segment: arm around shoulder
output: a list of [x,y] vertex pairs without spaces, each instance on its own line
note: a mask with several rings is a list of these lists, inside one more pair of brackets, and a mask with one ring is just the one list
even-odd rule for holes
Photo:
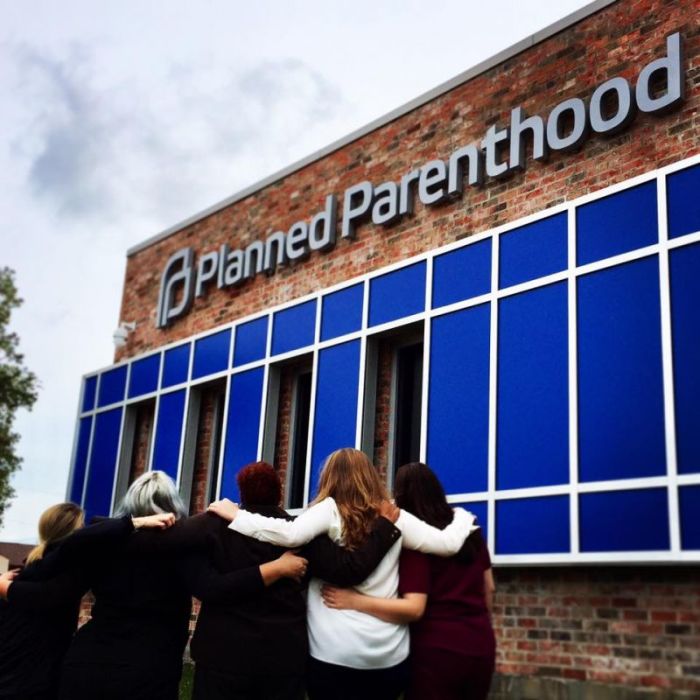
[[286,520],[279,518],[268,517],[242,510],[238,514],[229,527],[235,531],[262,541],[289,548],[298,547],[306,544],[319,535],[327,533],[334,523],[337,517],[337,508],[332,498],[328,498],[310,507],[293,521]]
[[442,530],[429,525],[403,509],[396,524],[402,532],[404,547],[429,554],[435,554],[441,556],[452,556],[459,551],[468,535],[476,528],[474,515],[461,508],[455,508],[453,521]]
[[310,574],[335,585],[344,587],[358,585],[368,577],[379,564],[388,551],[402,534],[390,521],[383,517],[377,517],[372,530],[363,544],[353,551],[335,544],[329,537],[322,535],[314,539],[302,549],[302,554],[308,559]]

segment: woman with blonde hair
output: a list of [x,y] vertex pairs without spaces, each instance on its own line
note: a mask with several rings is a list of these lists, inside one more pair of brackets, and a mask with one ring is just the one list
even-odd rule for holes
[[38,525],[39,544],[31,550],[26,559],[27,565],[42,558],[47,548],[53,545],[84,525],[84,512],[80,507],[72,503],[62,503],[50,507],[41,514]]
[[[28,554],[27,565],[20,573],[12,572],[0,576],[0,689],[1,700],[53,700],[57,697],[60,666],[77,626],[80,602],[85,589],[85,580],[79,566],[66,568],[66,562],[93,558],[100,550],[105,537],[121,534],[126,526],[121,522],[109,522],[83,530],[84,514],[80,507],[72,503],[62,503],[49,507],[39,518],[39,544]],[[160,519],[141,518],[129,522],[129,527],[164,526]],[[45,588],[44,582],[49,579],[55,582],[49,590]]]
[[[321,595],[322,580],[312,578],[307,593],[307,613],[310,655],[307,689],[310,700],[379,699],[388,700],[399,696],[407,682],[409,643],[407,626],[389,622],[351,610],[332,610],[324,605]],[[333,453],[327,458],[320,477],[318,492],[313,504],[294,521],[269,518],[240,509],[229,501],[219,501],[209,508],[232,522],[230,528],[263,541],[288,547],[297,547],[324,533],[350,549],[355,548],[364,541],[388,496],[375,467],[365,454],[352,448],[344,448]],[[357,589],[370,595],[394,599],[398,594],[398,560],[401,547],[444,556],[455,555],[473,529],[474,516],[462,509],[455,509],[453,521],[443,530],[428,525],[409,513],[402,510],[395,524],[403,535],[388,552],[374,571]]]

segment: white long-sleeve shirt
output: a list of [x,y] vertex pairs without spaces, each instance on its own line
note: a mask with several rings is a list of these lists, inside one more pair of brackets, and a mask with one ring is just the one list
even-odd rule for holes
[[[311,657],[325,662],[360,669],[387,668],[397,665],[407,658],[409,651],[408,626],[383,621],[373,616],[356,611],[331,609],[324,605],[321,595],[322,580],[313,578],[309,585],[307,597],[307,619]],[[359,592],[378,597],[395,599],[398,595],[398,560],[402,546],[426,553],[450,556],[458,552],[466,538],[476,528],[474,515],[458,507],[452,522],[443,530],[433,527],[402,510],[396,524],[403,535],[390,549],[372,574],[356,588]],[[293,521],[267,517],[241,510],[230,526],[233,530],[263,541],[291,548],[301,546],[320,534],[328,534],[338,545],[343,543],[342,520],[334,499],[329,497],[311,507]]]

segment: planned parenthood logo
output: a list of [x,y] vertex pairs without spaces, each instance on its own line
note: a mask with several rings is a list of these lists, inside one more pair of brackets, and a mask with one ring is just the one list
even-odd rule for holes
[[227,244],[198,256],[195,267],[194,252],[190,247],[179,250],[169,258],[161,277],[156,326],[162,328],[188,311],[195,297],[202,296],[214,282],[219,289],[235,287],[263,272],[271,276],[278,268],[304,261],[311,253],[327,251],[335,247],[339,228],[341,238],[355,240],[358,226],[366,221],[385,227],[412,215],[416,198],[426,207],[456,199],[463,194],[465,186],[482,187],[487,179],[497,180],[526,167],[526,139],[532,142],[532,160],[545,162],[550,154],[578,150],[591,134],[608,136],[627,128],[639,112],[660,115],[680,105],[684,101],[685,83],[681,34],[675,33],[666,39],[666,54],[642,67],[634,85],[623,76],[613,77],[598,85],[587,100],[576,97],[561,101],[547,116],[529,115],[519,106],[512,108],[509,125],[491,124],[480,141],[458,147],[447,159],[434,159],[392,181],[375,184],[366,180],[347,188],[342,197],[342,213],[338,216],[339,203],[335,193],[326,196],[324,208],[309,220],[296,221],[287,231],[276,231],[263,240],[255,240],[245,248],[231,249]]
[[187,247],[179,250],[171,256],[167,262],[161,277],[161,282],[158,302],[156,327],[166,327],[170,321],[186,313],[192,302],[193,253],[192,248]]

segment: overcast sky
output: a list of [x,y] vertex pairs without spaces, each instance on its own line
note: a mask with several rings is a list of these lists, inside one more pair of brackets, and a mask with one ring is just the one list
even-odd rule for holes
[[214,0],[153,2],[0,0],[0,264],[14,268],[25,304],[12,318],[28,365],[41,379],[41,391],[34,411],[17,416],[24,467],[14,480],[17,496],[5,518],[0,540],[32,541],[40,511],[65,497],[81,374],[113,361],[112,333],[117,325],[127,248],[326,145],[587,4],[580,0],[415,1],[263,0],[248,3]]

